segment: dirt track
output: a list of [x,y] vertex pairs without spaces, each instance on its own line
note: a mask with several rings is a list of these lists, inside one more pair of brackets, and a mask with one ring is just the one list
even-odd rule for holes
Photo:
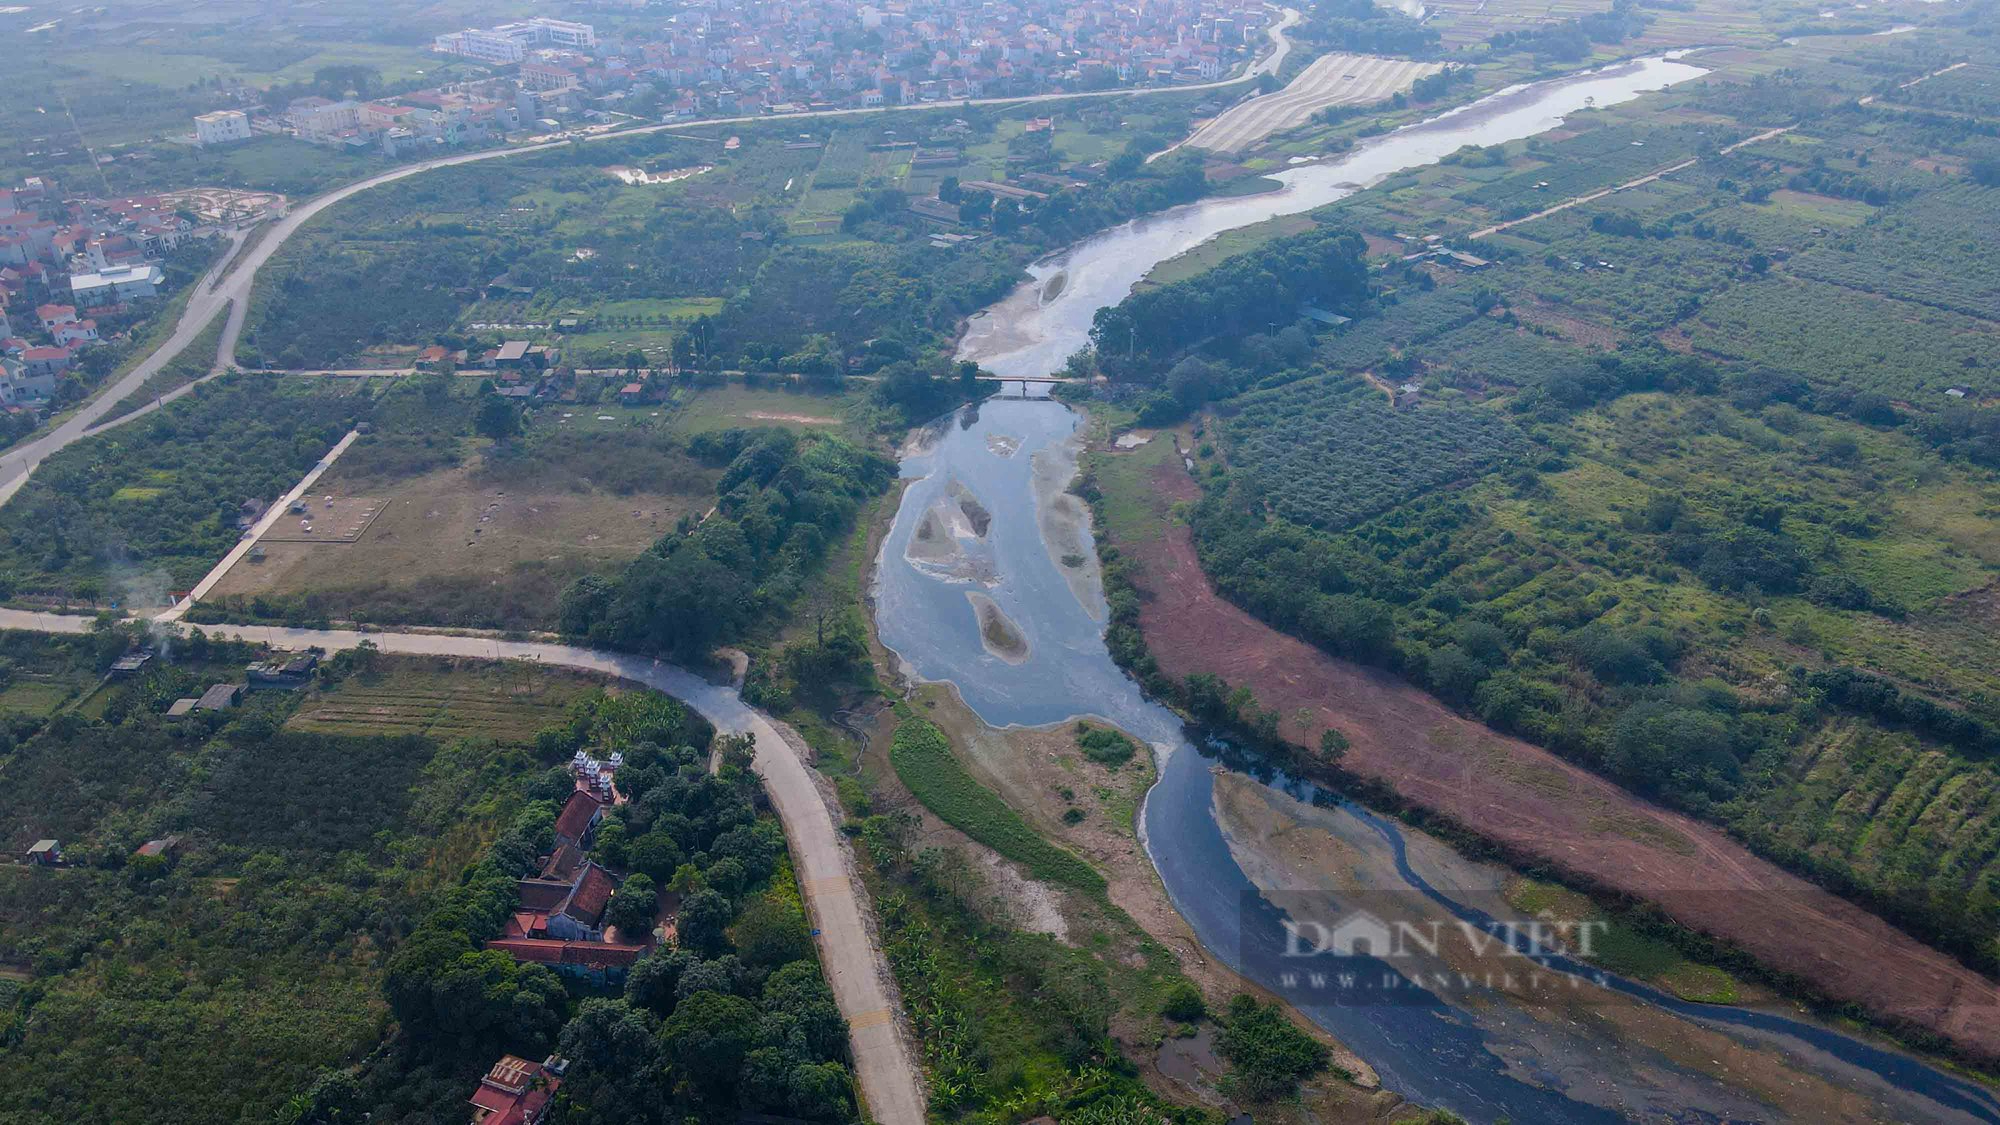
[[[1251,688],[1260,704],[1283,714],[1282,734],[1297,744],[1314,746],[1325,727],[1338,726],[1352,742],[1343,764],[1356,773],[1386,783],[1406,798],[1525,856],[1542,859],[1598,884],[1656,902],[1678,921],[1741,947],[1764,963],[1808,980],[1833,998],[1857,1003],[1884,1019],[1926,1026],[1985,1058],[2000,1058],[2000,986],[1861,909],[1759,858],[1717,829],[1654,806],[1550,752],[1461,718],[1427,695],[1388,673],[1341,661],[1262,623],[1216,594],[1197,563],[1190,530],[1176,522],[1159,538],[1116,545],[1138,565],[1144,635],[1163,672],[1174,677],[1206,672]],[[1170,503],[1196,498],[1199,489],[1175,460],[1154,471],[1162,519]]]

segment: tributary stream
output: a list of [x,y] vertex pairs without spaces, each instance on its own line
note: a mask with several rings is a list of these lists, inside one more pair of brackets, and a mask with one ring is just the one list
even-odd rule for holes
[[[1429,985],[1466,970],[1465,964],[1358,962],[1408,983],[1393,994],[1302,984],[1297,938],[1284,924],[1305,909],[1365,909],[1390,924],[1484,925],[1510,912],[1496,885],[1505,874],[1351,805],[1327,801],[1279,777],[1259,781],[1217,767],[1172,713],[1149,701],[1111,659],[1103,639],[1106,613],[1087,514],[1065,490],[1076,472],[1078,415],[1050,400],[995,399],[954,413],[921,433],[901,463],[907,487],[877,564],[874,594],[879,634],[914,678],[952,684],[967,706],[992,727],[1041,726],[1093,715],[1153,744],[1161,772],[1140,813],[1141,836],[1171,899],[1212,956],[1291,1002],[1373,1066],[1386,1088],[1478,1121],[2000,1121],[2000,1100],[1983,1088],[1896,1051],[1781,1010],[1696,1004],[1553,957],[1536,968],[1591,982],[1575,995]],[[1002,375],[1043,376],[1084,345],[1095,310],[1121,300],[1152,267],[1227,230],[1320,206],[1462,147],[1532,137],[1588,105],[1609,105],[1703,73],[1687,63],[1653,58],[1519,88],[1380,138],[1337,160],[1278,173],[1282,191],[1197,203],[1125,224],[1034,265],[1020,289],[973,321],[959,353]],[[1312,873],[1337,868],[1342,878],[1319,886]]]

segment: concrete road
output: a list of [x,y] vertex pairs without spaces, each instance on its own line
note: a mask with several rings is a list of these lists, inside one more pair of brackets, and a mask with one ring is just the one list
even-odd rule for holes
[[[389,653],[529,661],[616,676],[675,697],[693,708],[723,733],[752,735],[755,743],[754,765],[783,824],[827,979],[849,1028],[855,1070],[868,1115],[881,1125],[923,1125],[926,1103],[912,1052],[903,1036],[890,972],[873,934],[871,908],[848,847],[796,733],[742,702],[733,686],[716,685],[680,667],[641,657],[550,643],[509,641],[460,635],[220,626],[209,631],[286,649],[347,650],[367,641]],[[71,634],[89,631],[90,617],[0,609],[0,628]]]
[[1417,79],[1438,71],[1442,65],[1370,56],[1337,54],[1316,59],[1282,90],[1241,102],[1209,122],[1186,142],[1188,146],[1235,153],[1275,132],[1301,125],[1319,110],[1333,105],[1376,103],[1408,88]]
[[350,430],[323,458],[319,460],[289,492],[278,499],[240,539],[217,565],[211,569],[183,599],[167,610],[155,616],[154,620],[162,622],[177,622],[231,570],[278,521],[286,517],[292,504],[304,497],[307,491],[360,436],[359,430]]

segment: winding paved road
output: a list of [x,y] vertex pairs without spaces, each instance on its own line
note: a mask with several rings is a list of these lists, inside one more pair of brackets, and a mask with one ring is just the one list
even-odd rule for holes
[[[902,1034],[889,970],[870,929],[870,908],[855,872],[852,855],[794,733],[742,701],[734,687],[714,684],[684,669],[643,657],[548,643],[510,641],[461,635],[223,626],[211,630],[279,648],[343,651],[367,641],[388,653],[530,661],[615,676],[673,696],[692,707],[723,733],[752,735],[755,743],[754,766],[784,827],[827,979],[849,1028],[856,1075],[871,1118],[882,1125],[923,1125],[926,1105],[913,1056]],[[75,615],[0,610],[0,628],[71,634],[89,632],[93,619]]]

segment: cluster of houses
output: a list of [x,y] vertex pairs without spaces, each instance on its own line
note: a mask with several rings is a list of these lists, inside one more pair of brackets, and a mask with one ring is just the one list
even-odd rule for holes
[[629,970],[657,941],[673,937],[674,895],[662,894],[665,921],[646,934],[626,934],[606,927],[605,916],[619,880],[589,855],[605,811],[622,800],[615,787],[615,775],[623,760],[618,754],[603,762],[579,753],[570,765],[576,784],[556,820],[552,852],[541,858],[536,871],[518,881],[518,907],[506,923],[501,937],[488,942],[486,947],[509,954],[519,961],[543,964],[560,974],[599,984],[620,982]]
[[[442,345],[431,345],[420,350],[413,365],[419,371],[450,371],[462,375],[484,375],[492,379],[494,392],[503,397],[526,403],[564,403],[599,402],[614,394],[622,405],[635,406],[662,401],[668,391],[666,381],[624,370],[580,371],[559,367],[562,352],[557,348],[513,339],[493,348],[455,350]],[[593,380],[598,385],[594,394],[591,389]]]
[[1275,10],[1246,0],[1163,0],[1147,5],[1076,4],[1060,0],[889,0],[879,4],[832,0],[695,0],[654,24],[634,19],[617,36],[601,36],[592,24],[540,17],[437,35],[432,50],[491,68],[490,76],[371,100],[314,96],[267,108],[251,104],[254,92],[238,91],[242,106],[196,115],[191,139],[201,146],[230,145],[263,134],[287,134],[312,143],[405,155],[437,147],[487,143],[518,131],[551,131],[570,119],[606,122],[655,115],[670,121],[708,116],[901,105],[1135,85],[1191,84],[1222,79],[1258,51]]
[[295,690],[306,686],[311,682],[319,664],[320,654],[314,650],[295,655],[281,656],[248,665],[243,684],[227,682],[212,684],[200,696],[179,698],[168,707],[167,716],[176,719],[196,714],[226,712],[240,704],[246,691],[254,689]]
[[[107,321],[126,318],[140,305],[158,296],[165,277],[156,261],[189,237],[196,225],[167,199],[157,196],[64,199],[49,180],[32,176],[12,187],[0,188],[0,408],[16,411],[38,407],[53,394],[58,378],[73,365],[80,352],[99,343],[106,336]],[[30,310],[31,293],[45,297]]]
[[1236,0],[1171,0],[1145,5],[1078,4],[1059,0],[894,0],[878,4],[822,0],[760,0],[734,5],[712,1],[684,6],[647,42],[617,44],[624,52],[607,74],[566,64],[584,84],[644,81],[676,95],[670,115],[908,104],[993,96],[1019,96],[1067,89],[1217,80],[1254,53],[1272,16],[1269,8]]

